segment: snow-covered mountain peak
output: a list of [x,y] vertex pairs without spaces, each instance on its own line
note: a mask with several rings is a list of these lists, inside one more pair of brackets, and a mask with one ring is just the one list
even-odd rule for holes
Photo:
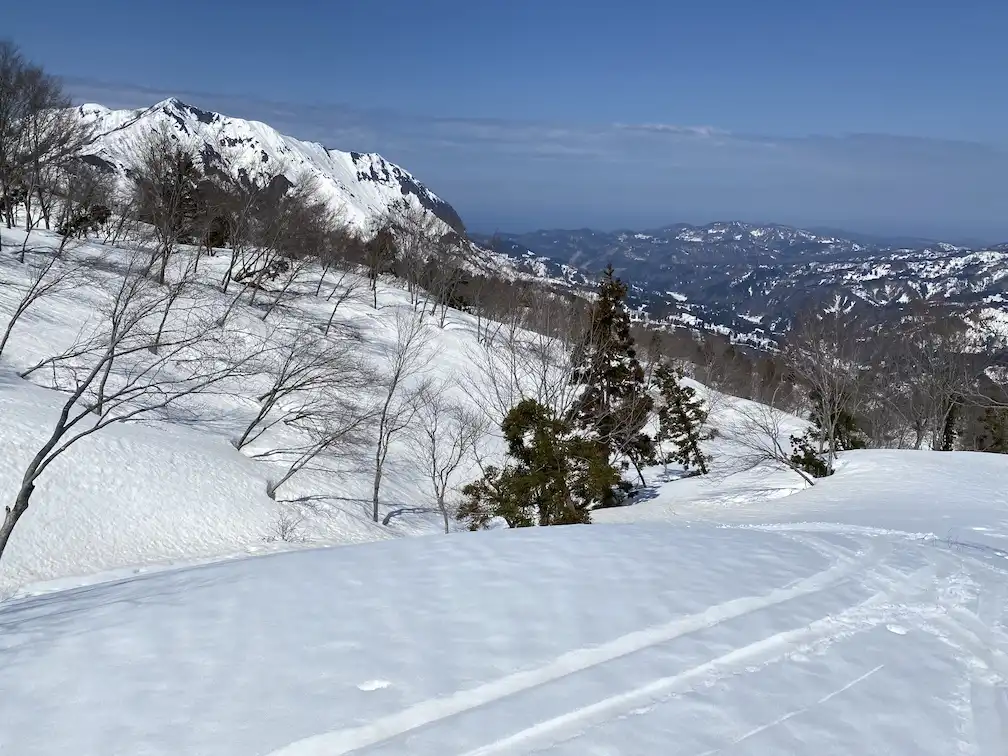
[[204,170],[225,172],[235,175],[242,170],[254,175],[279,168],[289,180],[306,173],[318,181],[320,190],[333,205],[342,209],[350,223],[362,228],[403,197],[437,216],[451,229],[462,230],[463,224],[455,210],[406,170],[375,153],[347,152],[282,134],[263,122],[232,117],[200,109],[173,97],[139,110],[112,110],[96,104],[81,105],[77,111],[95,132],[94,140],[85,151],[93,163],[103,165],[124,175],[134,162],[137,149],[144,139],[154,130],[167,130],[192,145]]

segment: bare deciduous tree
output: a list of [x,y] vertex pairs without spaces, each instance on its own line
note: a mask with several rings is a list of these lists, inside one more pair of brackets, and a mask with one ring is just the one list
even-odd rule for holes
[[[59,191],[58,180],[60,171],[77,156],[81,149],[93,136],[76,111],[71,108],[71,100],[64,92],[59,81],[39,71],[27,78],[29,104],[27,116],[23,123],[25,210],[25,229],[31,231],[41,219],[48,230],[51,226],[53,200]],[[37,199],[40,213],[35,215],[33,203]]]
[[[26,60],[11,42],[0,40],[0,211],[8,228],[14,224],[16,205],[24,205],[26,230],[31,231],[41,219],[49,226],[56,173],[90,139],[90,134],[75,111],[70,109],[70,102],[59,80]],[[37,199],[41,212],[36,218],[33,203]]]
[[304,442],[261,452],[254,455],[257,459],[282,461],[286,466],[283,476],[267,481],[267,495],[274,499],[279,488],[305,469],[319,469],[332,473],[332,469],[326,466],[323,461],[339,461],[354,453],[364,441],[367,428],[373,417],[370,408],[363,407],[345,396],[330,395],[327,402],[321,401],[313,405],[311,413],[303,413],[297,422],[297,428],[305,437]]
[[410,425],[417,412],[415,397],[424,384],[425,373],[433,356],[429,347],[429,339],[419,313],[399,310],[396,314],[395,323],[396,330],[395,341],[382,350],[378,372],[378,383],[380,390],[376,420],[372,513],[374,522],[379,522],[379,496],[384,468],[392,440]]
[[325,299],[331,304],[332,309],[323,329],[324,336],[329,336],[334,323],[335,317],[340,307],[346,303],[354,300],[358,297],[361,286],[361,279],[351,271],[343,270],[332,285],[332,289]]
[[162,330],[160,348],[155,355],[150,349],[155,340],[166,295],[164,287],[156,286],[146,275],[150,264],[133,255],[119,275],[105,281],[107,299],[98,311],[98,323],[65,351],[44,360],[24,374],[32,374],[42,366],[52,373],[53,387],[66,392],[66,398],[46,440],[29,461],[0,530],[0,557],[17,523],[28,507],[37,482],[50,466],[79,441],[117,423],[164,416],[169,410],[239,374],[248,357],[236,351],[228,329],[222,326],[219,314],[209,302],[187,303]]
[[466,458],[475,451],[475,445],[485,432],[485,420],[479,411],[451,399],[449,392],[451,385],[443,384],[424,386],[416,395],[417,413],[412,434],[413,445],[430,481],[437,508],[442,514],[445,532],[449,533],[450,519],[446,503],[446,497],[454,477]]
[[339,396],[359,390],[367,378],[364,366],[357,356],[360,345],[349,339],[333,340],[321,336],[315,328],[301,327],[273,333],[263,341],[255,362],[257,375],[266,378],[266,388],[257,398],[258,410],[245,429],[233,442],[238,450],[258,440],[265,433],[278,424],[296,425],[316,415],[327,412]]
[[810,486],[815,484],[815,479],[792,460],[792,446],[789,433],[786,428],[786,414],[774,406],[772,401],[768,404],[748,403],[737,407],[732,420],[722,428],[726,438],[734,447],[730,456],[717,472],[721,476],[755,469],[764,466],[780,469],[788,469],[798,474]]
[[424,285],[429,294],[428,298],[431,303],[431,314],[435,315],[440,305],[440,316],[438,322],[440,329],[445,327],[448,309],[452,307],[461,308],[467,304],[461,300],[460,291],[469,278],[464,268],[465,239],[454,233],[446,233],[439,240],[435,256],[429,260],[425,269]]
[[[499,428],[508,412],[523,399],[532,399],[552,412],[557,417],[567,417],[575,405],[580,388],[573,381],[575,362],[574,346],[588,325],[583,311],[577,304],[541,293],[536,308],[526,307],[524,297],[520,299],[508,318],[502,319],[477,347],[467,349],[466,353],[471,370],[463,375],[463,382],[490,426]],[[531,329],[533,313],[535,330]]]
[[252,176],[239,163],[236,155],[228,155],[223,157],[227,182],[220,190],[219,200],[211,212],[222,217],[226,226],[231,253],[229,264],[221,283],[222,291],[226,293],[238,270],[249,268],[248,256],[261,241],[262,233],[260,222],[264,208],[279,201],[285,182],[283,165],[270,162],[261,167],[256,175]]
[[313,195],[318,193],[318,182],[312,178],[295,195],[298,201],[289,207],[284,234],[281,238],[281,253],[287,264],[287,269],[278,277],[279,285],[273,298],[267,306],[262,316],[264,321],[278,306],[284,298],[315,264],[330,256],[337,246],[343,243],[346,223],[343,211],[335,212],[325,200],[314,199]]
[[22,292],[14,307],[0,341],[0,355],[2,355],[13,331],[22,316],[42,299],[57,293],[68,290],[79,283],[81,279],[80,270],[75,263],[61,261],[52,250],[38,250],[39,259],[28,261],[27,281],[19,287]]
[[157,281],[164,284],[169,258],[191,228],[197,212],[197,186],[201,176],[195,161],[195,147],[181,142],[168,129],[154,130],[139,143],[134,159],[134,171],[140,217],[149,224],[154,234],[156,246],[149,267],[159,263]]
[[372,230],[364,246],[364,258],[372,291],[374,308],[378,309],[377,290],[378,281],[383,274],[393,269],[397,255],[397,244],[393,227],[389,225],[387,219],[378,218],[372,222]]
[[857,412],[862,384],[861,375],[865,352],[862,345],[859,323],[837,312],[822,313],[811,310],[798,317],[784,347],[784,359],[790,371],[809,392],[814,414],[821,426],[822,434],[821,443],[828,472],[832,473],[840,445],[838,441],[841,420],[845,413],[853,414]]
[[983,356],[988,350],[982,340],[983,324],[975,322],[966,314],[936,305],[928,305],[904,314],[897,323],[886,323],[873,334],[870,364],[872,409],[870,426],[877,444],[920,449],[927,443],[934,450],[947,448],[946,429],[958,404],[983,404],[977,389],[987,359]]
[[426,209],[403,198],[390,207],[382,224],[391,229],[396,241],[396,250],[398,254],[398,272],[406,281],[411,304],[423,314],[422,304],[425,291],[422,284],[428,261],[436,252],[442,236],[443,226],[442,222]]
[[[56,219],[58,232],[63,236],[65,245],[70,239],[83,237],[90,233],[98,233],[112,221],[116,190],[112,174],[101,170],[81,161],[74,161],[61,168],[58,181],[60,197]],[[110,235],[106,234],[107,242]]]

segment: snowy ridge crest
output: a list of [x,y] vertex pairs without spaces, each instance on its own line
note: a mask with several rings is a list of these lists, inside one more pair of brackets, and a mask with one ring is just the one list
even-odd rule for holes
[[251,176],[262,175],[267,165],[281,165],[288,180],[304,172],[317,179],[321,190],[332,205],[342,209],[351,224],[363,228],[374,217],[382,214],[395,202],[404,198],[436,216],[454,231],[464,230],[461,218],[451,206],[403,168],[374,153],[344,152],[282,134],[263,122],[234,118],[194,107],[171,97],[146,109],[112,110],[96,104],[81,105],[78,110],[83,120],[92,127],[96,135],[83,154],[92,162],[124,175],[131,165],[137,148],[151,132],[165,128],[196,148],[198,160],[205,171],[247,172]]

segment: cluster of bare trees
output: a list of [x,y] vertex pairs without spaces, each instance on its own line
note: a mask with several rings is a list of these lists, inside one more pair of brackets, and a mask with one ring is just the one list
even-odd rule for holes
[[173,412],[195,411],[192,401],[201,394],[243,374],[249,354],[236,348],[236,341],[215,302],[202,297],[180,297],[150,278],[146,252],[105,260],[102,267],[114,275],[93,275],[91,282],[102,296],[91,322],[87,323],[73,343],[19,373],[63,392],[64,400],[44,442],[28,463],[12,503],[6,507],[0,534],[0,557],[18,521],[27,510],[39,478],[76,443],[114,424],[146,418],[166,418]]
[[[400,441],[420,460],[430,480],[431,504],[407,502],[416,509],[440,511],[449,528],[448,499],[455,476],[470,454],[481,426],[450,394],[458,387],[429,380],[430,347],[427,317],[439,315],[442,327],[461,276],[464,239],[443,233],[429,215],[403,203],[371,235],[359,233],[327,202],[310,174],[289,179],[284,165],[238,166],[236,156],[222,156],[225,169],[207,175],[196,148],[170,130],[154,132],[139,143],[125,178],[76,158],[89,135],[56,81],[26,62],[11,44],[0,44],[0,213],[6,225],[20,224],[29,232],[39,223],[56,225],[63,239],[57,245],[21,246],[17,276],[1,283],[15,292],[14,306],[0,336],[0,358],[26,317],[47,299],[84,283],[98,299],[93,315],[69,344],[18,370],[21,378],[61,391],[61,407],[42,444],[29,461],[0,527],[0,557],[40,480],[77,442],[115,424],[147,419],[200,418],[218,394],[242,396],[254,385],[253,412],[233,440],[236,448],[279,469],[266,488],[271,498],[300,471],[370,464],[373,474],[372,515],[378,522],[383,474],[392,448]],[[393,340],[370,359],[358,332],[336,313],[357,295],[362,270],[377,290],[378,277],[391,272],[404,279],[413,306],[398,314]],[[329,304],[327,315],[278,320],[278,325],[248,329],[250,311],[264,321],[307,293]],[[76,255],[70,240],[95,235],[116,249]],[[200,273],[201,260],[224,251],[218,285]],[[399,505],[386,520],[410,508]]]
[[[990,336],[977,316],[938,304],[914,306],[890,318],[868,319],[863,315],[810,311],[795,319],[795,323],[776,358],[783,371],[772,395],[761,404],[742,409],[743,420],[733,438],[744,451],[740,456],[750,466],[771,462],[795,469],[812,484],[811,468],[831,475],[840,451],[860,447],[945,450],[983,448],[975,438],[978,426],[1001,418],[991,412],[1002,407],[1003,390],[985,374],[995,359],[997,339]],[[785,410],[807,416],[813,427],[801,438],[794,438],[794,429],[787,430]]]
[[0,40],[0,213],[8,229],[14,225],[20,207],[28,231],[41,222],[48,228],[52,222],[54,201],[60,196],[80,150],[90,138],[89,130],[70,108],[71,103],[59,80],[49,75],[41,68],[27,61],[12,43]]
[[444,327],[449,308],[466,309],[470,303],[462,293],[472,279],[466,268],[468,241],[429,212],[404,198],[392,204],[384,214],[373,219],[370,237],[365,244],[365,262],[373,295],[373,306],[378,309],[377,284],[382,275],[392,275],[404,282],[412,305],[422,318],[428,313],[437,318],[439,327]]
[[[227,393],[252,402],[253,410],[232,441],[237,450],[277,467],[266,488],[272,499],[303,471],[367,470],[371,483],[369,515],[384,523],[409,512],[438,511],[449,530],[452,493],[470,462],[484,469],[482,442],[522,402],[533,403],[548,420],[566,424],[582,409],[586,390],[602,382],[611,362],[585,360],[585,350],[609,351],[590,301],[528,282],[507,281],[474,272],[467,241],[420,207],[403,200],[361,233],[327,202],[311,174],[293,176],[284,164],[241,166],[238,155],[221,155],[223,169],[209,175],[196,148],[168,130],[151,133],[138,147],[126,182],[75,157],[89,136],[56,81],[23,60],[13,46],[0,42],[0,211],[7,225],[55,224],[63,238],[56,249],[20,248],[19,290],[0,340],[0,359],[14,334],[40,302],[84,282],[100,294],[95,314],[72,343],[20,370],[19,376],[61,391],[62,406],[47,436],[28,464],[0,528],[0,557],[40,478],[77,442],[116,423],[199,414],[210,394]],[[776,355],[754,356],[727,344],[689,334],[637,334],[637,343],[648,344],[634,381],[652,387],[650,371],[661,362],[688,365],[699,381],[764,402],[744,407],[732,436],[744,465],[781,464],[814,481],[797,454],[785,411],[807,414],[817,430],[808,440],[828,474],[840,453],[855,443],[904,448],[955,448],[968,410],[1005,405],[984,387],[982,347],[957,313],[929,308],[905,313],[896,328],[835,312],[803,314]],[[407,290],[409,305],[396,310],[391,338],[368,345],[338,312],[367,286],[377,310],[379,281],[393,275]],[[466,309],[475,316],[477,341],[457,382],[433,381],[431,329],[445,326],[450,308]],[[638,464],[633,447],[655,409],[648,396],[647,401],[618,414],[606,403],[606,447]],[[429,502],[387,502],[387,464],[397,450],[419,461],[430,486]],[[120,247],[100,258],[73,255],[71,240],[92,234]],[[303,296],[313,296],[312,316],[277,317]]]
[[[450,308],[465,308],[477,313],[482,344],[514,344],[509,376],[557,406],[570,405],[574,391],[564,374],[558,343],[569,344],[584,314],[569,300],[545,313],[538,289],[472,274],[466,239],[414,204],[399,202],[366,233],[357,232],[324,198],[311,175],[290,176],[284,164],[241,166],[239,154],[220,156],[221,170],[207,171],[197,146],[171,128],[151,133],[138,143],[126,177],[76,157],[89,135],[56,81],[25,62],[11,45],[0,47],[0,184],[5,222],[32,230],[38,222],[58,227],[60,244],[21,249],[22,270],[9,284],[18,288],[17,302],[0,338],[0,358],[14,333],[40,302],[82,283],[99,293],[100,305],[73,342],[18,371],[21,377],[63,392],[65,403],[46,440],[28,465],[0,532],[0,555],[43,474],[79,441],[116,423],[200,414],[212,394],[241,395],[255,407],[233,440],[236,448],[279,469],[266,488],[273,499],[300,471],[369,467],[373,474],[371,516],[385,521],[414,510],[439,512],[449,530],[452,492],[485,432],[489,413],[467,409],[464,385],[430,379],[430,328],[444,327]],[[379,279],[393,274],[406,288],[411,306],[396,313],[394,336],[371,357],[354,328],[336,312],[357,295],[361,280],[370,281],[375,308]],[[430,482],[430,502],[384,502],[382,486],[388,459],[396,448],[418,460]],[[325,318],[278,319],[269,317],[309,294],[330,304]],[[77,255],[72,240],[92,235],[114,249]],[[217,284],[200,268],[201,262],[220,253]],[[248,329],[250,312],[271,325]],[[531,340],[517,334],[519,326],[538,328]]]

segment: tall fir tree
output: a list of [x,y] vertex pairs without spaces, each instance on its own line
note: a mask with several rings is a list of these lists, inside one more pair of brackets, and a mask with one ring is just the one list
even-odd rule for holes
[[573,409],[571,420],[572,425],[595,438],[607,449],[610,458],[622,457],[633,463],[642,481],[641,465],[654,461],[654,442],[644,429],[654,404],[648,393],[645,374],[637,355],[630,327],[630,319],[625,303],[628,286],[617,277],[611,263],[604,272],[599,283],[598,296],[591,309],[588,326],[575,351],[572,381],[583,388]]
[[661,403],[658,412],[659,424],[658,445],[668,443],[672,447],[663,457],[663,461],[680,463],[686,471],[694,468],[701,474],[707,474],[710,459],[701,449],[700,442],[704,440],[703,427],[708,417],[708,412],[702,400],[692,387],[681,385],[681,372],[662,362],[655,371],[655,376],[661,398]]

